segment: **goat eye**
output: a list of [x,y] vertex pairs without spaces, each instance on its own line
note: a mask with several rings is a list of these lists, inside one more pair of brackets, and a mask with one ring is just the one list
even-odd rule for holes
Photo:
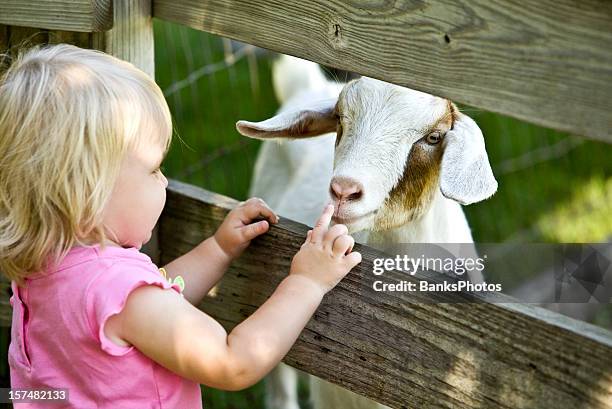
[[343,130],[343,128],[340,122],[338,122],[337,127],[336,133],[337,133],[336,137],[335,146],[339,146],[338,145],[342,136]]
[[438,131],[434,131],[427,135],[426,140],[428,144],[434,145],[439,143],[441,139],[441,133]]

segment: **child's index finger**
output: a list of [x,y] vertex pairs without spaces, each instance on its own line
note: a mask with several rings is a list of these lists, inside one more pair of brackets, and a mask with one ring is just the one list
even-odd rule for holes
[[324,235],[331,221],[332,215],[333,215],[334,207],[332,204],[328,204],[321,215],[315,224],[311,237],[311,242],[316,243],[322,241]]

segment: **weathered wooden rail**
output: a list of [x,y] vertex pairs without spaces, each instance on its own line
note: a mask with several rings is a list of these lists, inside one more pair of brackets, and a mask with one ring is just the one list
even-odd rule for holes
[[79,32],[92,32],[110,30],[113,26],[113,0],[3,0],[0,4],[0,24],[6,24],[10,25]]
[[[347,69],[553,128],[611,142],[612,80],[612,3],[602,0],[517,1],[505,0],[458,2],[449,0],[381,2],[369,0],[355,1],[153,0],[98,0],[70,2],[57,0],[7,0],[0,3],[0,51],[19,46],[27,38],[31,43],[64,42],[100,49],[127,60],[153,75],[153,43],[151,15],[339,68]],[[438,303],[422,293],[373,292],[372,260],[383,255],[372,248],[355,246],[364,255],[362,263],[328,294],[284,362],[396,408],[612,408],[612,332],[509,299],[507,303],[492,303],[490,298],[466,293],[439,295]],[[290,261],[305,237],[306,226],[284,219],[251,245],[199,307],[230,329],[254,311],[270,294],[289,269]],[[148,252],[161,265],[189,250],[214,231],[235,200],[172,180],[168,190],[168,200]],[[0,301],[0,325],[11,325],[7,282],[3,280]],[[415,279],[394,270],[383,275],[387,282]],[[434,282],[441,278],[432,274],[426,278]]]
[[[446,293],[435,303],[424,293],[378,292],[373,290],[372,260],[385,255],[367,246],[356,245],[355,249],[363,254],[363,261],[330,292],[284,360],[288,364],[396,408],[612,408],[612,334],[600,328],[535,307],[518,303],[508,296],[506,304],[492,303],[485,297],[463,293]],[[229,330],[248,316],[269,297],[278,283],[288,273],[292,257],[303,243],[308,227],[282,218],[267,234],[253,241],[247,252],[233,264],[222,280],[199,307],[217,319]],[[168,189],[167,203],[159,223],[160,266],[183,254],[212,234],[237,201],[173,180]],[[398,271],[384,273],[384,282],[415,281],[421,280]],[[433,273],[425,278],[439,283],[441,276]]]
[[612,93],[612,2],[605,0],[487,0],[468,1],[442,0],[407,1],[277,0],[262,1],[253,0],[154,0],[154,16],[259,46],[445,97],[458,102],[516,117],[533,123],[582,135],[612,141],[612,101],[609,97]]

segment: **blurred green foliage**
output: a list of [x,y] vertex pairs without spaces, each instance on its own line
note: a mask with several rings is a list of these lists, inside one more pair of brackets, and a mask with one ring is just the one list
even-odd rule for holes
[[467,113],[477,121],[485,136],[487,149],[493,170],[499,183],[499,190],[490,200],[464,207],[476,241],[485,242],[517,241],[524,242],[598,242],[612,239],[612,184],[612,145],[602,142],[585,139],[529,124],[497,114],[467,109]]

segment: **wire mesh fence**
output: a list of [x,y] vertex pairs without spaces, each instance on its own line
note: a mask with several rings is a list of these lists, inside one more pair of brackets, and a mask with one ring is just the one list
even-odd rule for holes
[[237,120],[246,117],[255,118],[274,113],[277,107],[271,85],[269,57],[253,46],[242,44],[203,33],[178,25],[155,21],[156,78],[166,97],[174,117],[177,139],[164,165],[168,176],[237,198],[244,198],[247,193],[252,169],[259,142],[239,136],[235,131],[234,125]]

